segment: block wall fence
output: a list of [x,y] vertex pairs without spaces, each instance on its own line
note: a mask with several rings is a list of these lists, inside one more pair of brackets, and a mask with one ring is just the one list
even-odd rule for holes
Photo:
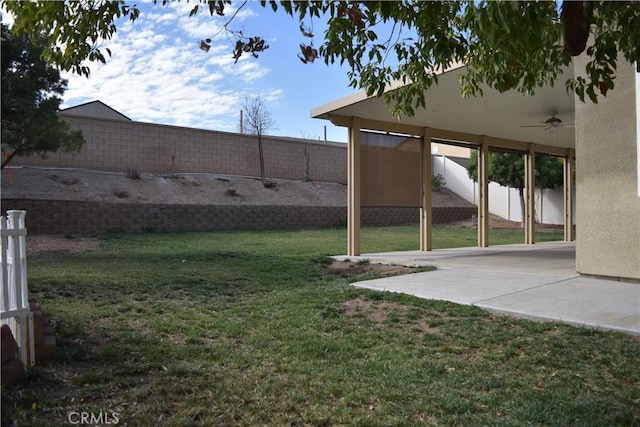
[[[143,172],[159,174],[180,173],[208,173],[247,176],[260,176],[259,154],[256,136],[139,122],[82,117],[65,114],[64,118],[75,128],[83,131],[85,142],[81,152],[65,152],[50,154],[47,159],[41,159],[37,156],[15,158],[12,163],[17,166],[39,166],[79,168],[114,171],[126,171],[131,167]],[[346,144],[270,136],[264,135],[263,140],[265,171],[268,178],[330,182],[346,184],[347,180],[347,155]]]

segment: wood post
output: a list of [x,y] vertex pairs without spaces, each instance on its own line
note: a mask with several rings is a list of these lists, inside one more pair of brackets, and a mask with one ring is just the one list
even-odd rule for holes
[[478,213],[478,247],[489,247],[489,209],[488,204],[489,200],[488,191],[489,180],[488,176],[489,172],[489,145],[485,136],[483,136],[481,145],[479,146],[478,153],[478,176],[479,190]]
[[525,223],[525,244],[535,244],[535,152],[531,146],[525,157],[525,193],[526,197],[525,204],[526,202],[525,210],[526,208]]
[[348,154],[348,200],[347,237],[347,255],[352,256],[356,256],[360,255],[360,239],[361,217],[361,163],[360,140],[360,120],[356,117],[352,117],[349,131]]
[[574,184],[573,179],[574,150],[568,149],[567,155],[563,158],[564,194],[564,241],[573,241],[575,238],[573,224],[573,188]]
[[421,194],[422,192],[420,215],[420,251],[432,251],[432,188],[431,184],[433,175],[431,148],[431,130],[425,127],[420,147],[421,173]]

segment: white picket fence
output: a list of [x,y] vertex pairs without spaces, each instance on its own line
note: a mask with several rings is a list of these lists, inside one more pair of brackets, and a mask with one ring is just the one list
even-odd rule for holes
[[27,369],[35,364],[35,356],[33,322],[33,316],[28,298],[26,244],[26,237],[27,231],[25,225],[26,211],[12,210],[7,212],[7,217],[0,217],[1,253],[2,274],[1,279],[2,294],[0,304],[0,322],[9,326],[19,346],[20,358]]

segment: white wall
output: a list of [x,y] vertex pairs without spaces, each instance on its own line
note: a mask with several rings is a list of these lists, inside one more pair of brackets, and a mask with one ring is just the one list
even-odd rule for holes
[[446,188],[452,191],[470,203],[477,204],[476,195],[476,185],[467,175],[466,169],[444,156],[433,156],[433,175],[441,174],[443,176],[446,182]]
[[[478,196],[477,183],[473,182],[468,176],[466,168],[444,156],[433,156],[434,174],[442,174],[446,182],[446,188],[454,192],[466,200],[474,204],[478,204]],[[489,209],[490,213],[511,221],[521,221],[521,210],[519,194],[517,189],[505,187],[491,181],[489,185]],[[564,224],[564,196],[562,190],[536,190],[536,218],[538,222],[549,224]]]

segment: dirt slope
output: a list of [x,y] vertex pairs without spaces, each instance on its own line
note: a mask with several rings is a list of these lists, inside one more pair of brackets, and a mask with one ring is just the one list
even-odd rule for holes
[[[173,176],[142,173],[139,179],[130,179],[125,172],[104,172],[74,169],[52,169],[26,167],[2,170],[2,198],[12,198],[46,200],[71,200],[122,203],[183,204],[210,205],[284,205],[307,206],[346,206],[347,198],[347,185],[322,182],[308,182],[284,180],[274,180],[275,188],[264,188],[260,180],[252,177],[245,177],[208,174],[177,174]],[[472,206],[446,189],[433,194],[433,205],[443,207]]]

